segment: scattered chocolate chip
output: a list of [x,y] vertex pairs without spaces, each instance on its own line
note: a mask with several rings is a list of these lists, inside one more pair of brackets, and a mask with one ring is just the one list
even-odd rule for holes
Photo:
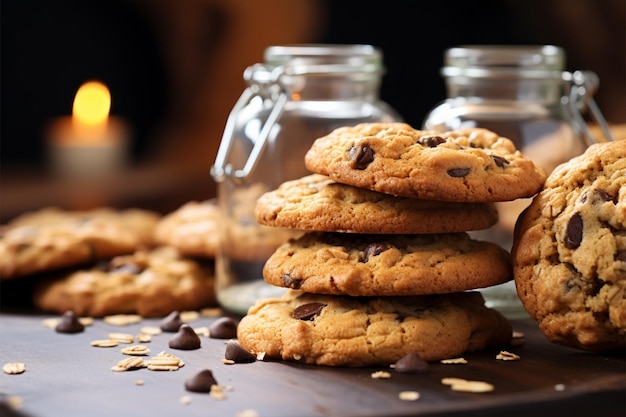
[[326,304],[315,302],[313,303],[309,303],[301,305],[296,308],[292,314],[293,318],[301,320],[313,320],[315,316],[319,315]]
[[406,373],[423,374],[428,372],[429,366],[427,362],[422,359],[418,353],[409,353],[403,357],[395,363],[395,372]]
[[300,289],[302,283],[302,279],[296,279],[292,278],[289,274],[283,274],[282,277],[281,276],[284,287],[294,289]]
[[160,322],[160,329],[165,332],[177,332],[182,324],[184,324],[180,317],[180,311],[173,311]]
[[364,253],[363,262],[367,263],[370,257],[371,256],[376,256],[392,247],[392,245],[388,243],[371,243],[365,248]]
[[214,321],[209,327],[209,337],[217,339],[229,339],[237,337],[237,329],[238,325],[237,321],[229,317],[221,317]]
[[626,262],[626,250],[619,250],[615,253],[614,258],[614,260],[617,261]]
[[582,240],[583,234],[583,222],[582,215],[577,211],[570,219],[567,225],[564,242],[566,247],[570,249],[574,249],[578,248]]
[[469,168],[455,168],[447,170],[447,174],[452,177],[459,178],[460,178],[464,177],[469,174],[470,170]]
[[238,341],[234,340],[229,340],[226,345],[225,354],[225,359],[234,361],[236,363],[250,363],[256,361],[256,356],[252,353],[243,348]]
[[218,384],[211,370],[207,369],[198,372],[185,380],[184,386],[187,391],[195,392],[206,393],[210,392],[213,385],[218,385]]
[[429,147],[433,148],[438,146],[441,144],[446,142],[447,141],[443,138],[439,136],[424,136],[424,137],[419,138],[418,143],[425,147]]
[[169,347],[173,349],[186,350],[193,350],[201,348],[201,341],[199,337],[191,326],[187,324],[182,324],[179,328],[176,334],[170,339],[168,343]]
[[367,168],[370,163],[374,160],[374,150],[368,145],[366,144],[361,146],[353,146],[349,151],[349,157],[353,162],[352,166],[356,169],[363,170]]
[[506,159],[502,157],[495,155],[490,155],[491,158],[498,167],[502,168],[509,164],[511,163]]
[[84,331],[84,326],[75,315],[73,311],[66,311],[62,316],[61,320],[56,326],[54,331],[61,333],[66,333],[70,334],[75,333],[79,333]]

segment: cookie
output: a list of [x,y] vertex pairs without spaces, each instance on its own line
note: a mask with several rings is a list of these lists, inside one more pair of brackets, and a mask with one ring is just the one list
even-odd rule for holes
[[542,331],[550,341],[587,350],[601,350],[626,347],[626,140],[592,145],[581,155],[559,166],[550,174],[543,189],[520,216],[516,225],[512,251],[515,283],[519,297],[530,316],[537,320]]
[[153,245],[154,228],[160,219],[160,215],[152,211],[137,209],[117,210],[110,208],[101,208],[89,211],[70,211],[57,208],[46,208],[34,212],[26,213],[3,226],[0,235],[0,280],[8,279],[85,264],[119,255],[132,253],[142,247]]
[[249,309],[248,313],[239,323],[237,334],[241,346],[254,353],[264,353],[266,359],[279,359],[317,365],[355,367],[378,366],[388,366],[410,353],[418,353],[422,359],[429,362],[458,356],[467,351],[481,350],[489,346],[509,343],[512,336],[511,326],[505,317],[495,310],[487,308],[480,293],[475,292],[409,297],[350,297],[313,294],[297,291],[290,291],[281,298],[265,299],[259,301]]
[[215,257],[219,239],[219,227],[221,215],[215,199],[203,201],[191,201],[184,204],[176,210],[163,217],[156,227],[154,233],[154,239],[158,244],[171,246],[177,248],[183,255],[211,258]]
[[79,270],[62,277],[39,282],[34,293],[34,305],[44,311],[62,313],[68,310],[73,311],[76,315],[98,317],[117,314],[138,314],[144,317],[158,317],[165,316],[175,310],[191,310],[216,305],[213,262],[204,263],[181,256],[174,247],[158,247],[150,250],[141,250],[129,255],[115,257],[92,268]]
[[326,175],[338,182],[393,195],[432,200],[459,202],[486,202],[509,201],[525,197],[531,197],[539,191],[546,177],[545,171],[519,152],[512,141],[486,129],[468,128],[441,133],[417,130],[404,123],[370,123],[336,129],[326,136],[317,139],[305,155],[305,165],[311,172]]
[[266,282],[275,286],[297,289],[312,293],[332,294],[358,296],[391,296],[448,293],[475,289],[503,283],[512,280],[510,254],[495,243],[473,240],[466,233],[410,235],[372,235],[322,232],[309,232],[298,239],[290,241],[278,248],[265,264],[262,274]]
[[393,234],[403,233],[410,234],[447,233],[486,229],[495,224],[498,219],[498,213],[493,203],[457,203],[397,197],[363,188],[338,183],[323,175],[313,174],[280,185],[276,190],[263,194],[257,201],[255,213],[257,222],[268,226],[292,228],[313,231],[327,231],[360,233]]

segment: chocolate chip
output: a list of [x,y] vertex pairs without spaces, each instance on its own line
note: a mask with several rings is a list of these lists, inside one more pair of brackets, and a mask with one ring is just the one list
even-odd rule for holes
[[433,148],[438,146],[441,144],[446,142],[447,141],[443,138],[439,136],[424,136],[424,137],[419,138],[418,143],[425,147],[428,147]]
[[[592,203],[595,203],[597,201],[606,202],[610,201],[614,201],[614,198],[607,192],[603,190],[599,189],[594,189],[592,192]],[[582,195],[581,199],[581,203],[586,203],[588,199],[589,195],[587,192]]]
[[72,311],[66,311],[62,316],[61,320],[56,326],[54,331],[61,333],[66,333],[70,334],[84,332],[84,326],[75,315]]
[[353,146],[349,151],[349,157],[352,161],[352,167],[356,169],[363,170],[367,168],[370,163],[374,160],[374,150],[368,145],[366,144],[361,146]]
[[388,243],[373,243],[368,245],[364,251],[364,257],[363,262],[367,263],[370,257],[371,256],[376,256],[392,247],[392,245]]
[[238,341],[234,340],[229,340],[226,345],[225,354],[225,359],[234,361],[236,363],[250,363],[256,361],[256,356],[252,353],[243,348]]
[[619,250],[615,253],[614,258],[614,260],[617,261],[626,262],[626,250]]
[[420,374],[427,373],[429,369],[428,363],[422,359],[418,353],[409,353],[403,357],[395,363],[395,371],[402,373],[409,373]]
[[498,167],[502,168],[509,164],[511,163],[506,159],[502,157],[495,155],[490,155],[491,158]]
[[201,348],[201,341],[199,337],[191,326],[187,324],[182,324],[179,328],[176,334],[170,339],[168,344],[170,348],[174,349],[185,350],[193,350]]
[[464,177],[469,174],[470,170],[470,168],[455,168],[447,170],[447,174],[452,177],[459,178],[460,178]]
[[281,276],[284,287],[294,289],[300,289],[302,283],[302,279],[296,279],[292,278],[289,274],[283,274],[282,277]]
[[566,233],[564,242],[566,247],[570,249],[575,249],[579,247],[582,240],[583,234],[583,222],[582,215],[577,211],[570,219],[567,225],[566,229]]
[[313,320],[316,316],[320,314],[322,310],[326,305],[322,303],[316,302],[312,302],[314,303],[309,303],[301,305],[296,308],[292,314],[293,318],[301,320]]
[[180,313],[177,311],[173,311],[160,322],[160,329],[165,332],[177,332],[180,327],[184,322],[180,318]]
[[198,372],[185,380],[184,386],[187,391],[195,392],[206,393],[210,392],[213,385],[219,385],[213,375],[212,371],[208,369],[203,370]]
[[238,325],[237,321],[229,317],[220,317],[209,326],[209,337],[217,339],[229,339],[237,337],[237,329]]

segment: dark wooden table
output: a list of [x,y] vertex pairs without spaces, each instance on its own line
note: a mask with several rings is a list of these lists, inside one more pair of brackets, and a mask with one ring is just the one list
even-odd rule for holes
[[[0,313],[0,363],[21,362],[26,363],[26,373],[15,375],[0,373],[0,396],[17,398],[23,403],[18,412],[31,417],[68,416],[110,417],[115,416],[239,416],[245,410],[254,410],[259,417],[350,416],[514,416],[535,417],[539,415],[580,416],[626,416],[626,364],[624,352],[594,354],[552,344],[546,341],[531,319],[513,320],[514,329],[525,333],[525,343],[521,346],[503,348],[520,356],[518,361],[503,361],[494,359],[500,348],[465,354],[468,363],[464,365],[431,364],[429,373],[420,375],[395,373],[392,369],[376,368],[355,369],[306,366],[294,363],[261,361],[248,364],[224,365],[225,340],[202,337],[202,348],[190,351],[173,350],[168,347],[169,333],[158,335],[149,343],[150,357],[162,351],[174,354],[186,363],[179,371],[160,372],[143,369],[126,372],[112,372],[111,367],[125,357],[120,351],[122,344],[114,348],[94,348],[90,341],[106,338],[109,332],[138,333],[142,325],[158,325],[159,319],[145,319],[140,323],[122,327],[114,326],[98,320],[79,334],[61,334],[41,324],[46,315]],[[184,387],[184,380],[202,369],[211,369],[219,385],[227,387],[226,398],[218,400],[207,394],[187,392]],[[455,392],[440,382],[444,376],[491,382],[496,390],[486,393]],[[420,398],[415,401],[401,401],[397,394],[407,390],[420,392]],[[207,326],[216,318],[202,317],[190,324],[194,327]],[[390,379],[373,379],[372,373],[381,370],[390,371]],[[190,404],[181,404],[181,397],[190,397]],[[8,415],[7,407],[0,409],[0,415]],[[144,385],[136,385],[136,380],[144,380]]]

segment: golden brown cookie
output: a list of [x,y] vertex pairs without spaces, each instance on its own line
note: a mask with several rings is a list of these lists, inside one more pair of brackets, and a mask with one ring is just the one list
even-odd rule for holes
[[259,300],[239,323],[237,334],[240,343],[245,349],[254,353],[264,353],[266,359],[279,359],[317,365],[356,367],[375,366],[388,366],[410,353],[417,353],[426,361],[435,361],[458,356],[467,351],[481,350],[489,346],[509,343],[512,336],[511,324],[496,310],[485,308],[482,296],[476,292],[410,297],[350,297],[314,294],[290,290],[284,297]]
[[306,166],[312,172],[329,176],[335,181],[388,194],[422,199],[461,202],[487,202],[510,201],[536,194],[547,176],[543,170],[521,154],[512,141],[486,129],[474,128],[461,129],[442,133],[417,130],[404,123],[370,123],[336,129],[326,136],[317,139],[304,157]]
[[176,310],[191,310],[216,305],[213,262],[204,263],[181,256],[174,247],[159,247],[151,250],[141,250],[129,255],[118,256],[93,268],[76,271],[60,278],[46,280],[38,283],[34,297],[34,304],[42,310],[60,313],[70,310],[79,316],[89,316],[98,317],[117,314],[138,314],[145,317],[157,317],[164,316]]
[[626,347],[626,140],[590,146],[583,155],[574,158],[556,168],[547,179],[544,189],[534,198],[530,206],[520,215],[516,228],[512,252],[516,287],[521,301],[531,316],[537,320],[542,331],[550,341],[588,350],[600,350]]
[[173,212],[163,217],[156,227],[154,238],[158,244],[176,247],[183,255],[214,258],[217,250],[219,239],[219,228],[221,215],[215,199],[203,201],[191,201],[186,203]]
[[373,235],[338,233],[324,233],[310,232],[279,247],[267,261],[263,270],[264,281],[275,286],[297,289],[312,293],[349,295],[356,296],[387,296],[439,294],[471,290],[503,283],[512,279],[512,273],[509,253],[494,243],[472,240],[466,233],[414,235]]
[[485,229],[495,224],[498,219],[498,214],[493,203],[457,203],[397,197],[363,188],[359,188],[335,182],[325,175],[313,174],[299,179],[283,183],[276,190],[263,194],[257,201],[255,213],[258,222],[267,226],[291,228],[304,230],[386,234],[398,233],[415,234],[460,232]]
[[132,253],[140,248],[152,245],[154,229],[161,216],[153,211],[137,209],[117,210],[110,208],[101,208],[89,211],[70,211],[57,208],[46,208],[41,210],[24,214],[2,227],[0,238],[0,280],[8,279],[85,264],[119,255]]

